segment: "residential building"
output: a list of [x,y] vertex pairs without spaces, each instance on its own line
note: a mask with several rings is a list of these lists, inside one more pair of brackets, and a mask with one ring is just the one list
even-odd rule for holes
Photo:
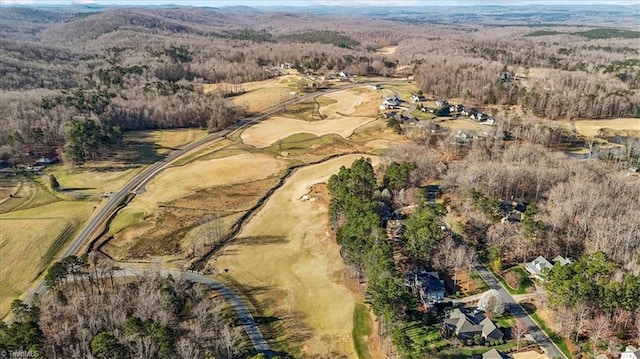
[[472,311],[466,308],[456,308],[451,311],[448,318],[442,322],[442,335],[445,337],[450,337],[454,335],[459,339],[465,340],[472,339],[477,335],[479,335],[486,340],[493,341],[503,339],[504,334],[495,324],[492,320],[486,317],[478,310]]
[[441,301],[444,297],[445,293],[445,288],[444,281],[439,278],[439,274],[436,272],[429,272],[424,268],[420,267],[410,272],[405,278],[405,285],[409,287],[414,295],[418,295],[424,307],[429,308],[434,304]]

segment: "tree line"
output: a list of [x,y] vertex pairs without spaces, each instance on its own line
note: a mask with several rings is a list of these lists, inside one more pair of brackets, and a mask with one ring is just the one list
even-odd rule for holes
[[106,263],[101,263],[86,255],[82,257],[70,256],[56,263],[46,272],[45,283],[54,294],[37,299],[31,305],[17,300],[11,305],[15,320],[10,325],[0,322],[0,350],[13,351],[26,351],[46,357],[144,358],[171,358],[246,357],[252,353],[247,348],[240,326],[231,318],[222,299],[211,297],[209,290],[174,277],[147,276],[120,279],[114,278],[112,268]]

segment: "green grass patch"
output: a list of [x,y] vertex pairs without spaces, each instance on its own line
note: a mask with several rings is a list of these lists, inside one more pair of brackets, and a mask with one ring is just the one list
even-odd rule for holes
[[511,313],[507,312],[505,312],[505,314],[501,316],[494,319],[494,320],[500,328],[511,328],[514,324],[515,323],[515,319]]
[[438,353],[438,358],[474,358],[480,356],[490,350],[494,348],[499,351],[506,351],[517,346],[514,340],[513,342],[510,342],[492,347],[481,346],[452,348],[450,349],[444,350]]
[[573,358],[567,344],[563,338],[548,327],[545,322],[538,314],[534,312],[535,313],[530,313],[530,316],[547,335],[568,358]]
[[431,120],[437,117],[435,114],[430,113],[421,111],[420,109],[414,109],[410,114],[420,120]]
[[423,322],[411,322],[406,325],[403,330],[411,340],[413,352],[417,357],[430,351],[438,350],[448,345],[448,341],[441,338],[438,325],[425,326]]
[[487,284],[481,277],[477,271],[473,270],[471,271],[470,272],[470,278],[471,278],[475,281],[475,285],[476,289],[473,291],[469,293],[467,293],[467,295],[471,295],[484,292],[488,290],[489,290],[489,286]]
[[636,31],[620,29],[599,29],[594,29],[581,32],[575,32],[571,34],[585,37],[591,39],[601,39],[618,38],[635,39],[640,38],[640,31]]
[[333,134],[324,135],[320,137],[309,133],[298,133],[280,140],[265,149],[276,154],[287,152],[289,156],[296,156],[303,155],[314,149],[343,141],[346,142],[338,136]]
[[509,285],[501,274],[495,272],[492,266],[488,263],[485,264],[486,268],[494,274],[498,279],[504,288],[512,295],[523,294],[527,294],[527,288],[532,287],[533,283],[529,277],[527,272],[519,266],[512,267],[504,271],[505,272],[513,271],[517,272],[521,275],[522,281],[519,287],[514,289]]
[[144,218],[146,214],[143,210],[139,209],[131,208],[126,208],[120,211],[119,211],[115,218],[110,222],[109,227],[108,234],[113,235],[127,228],[135,225],[141,222]]
[[561,32],[550,30],[536,30],[538,31],[534,31],[523,36],[528,37],[547,36],[560,34],[564,34]]
[[372,331],[369,310],[366,305],[359,303],[354,307],[353,318],[353,329],[352,334],[355,348],[359,359],[367,359],[371,358],[365,337],[371,334]]

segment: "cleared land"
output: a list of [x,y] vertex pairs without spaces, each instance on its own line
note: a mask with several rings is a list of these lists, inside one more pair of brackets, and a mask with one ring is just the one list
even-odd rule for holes
[[316,136],[321,136],[329,134],[337,134],[344,138],[351,136],[356,128],[372,120],[375,115],[380,95],[372,90],[357,89],[359,90],[350,90],[340,91],[323,96],[331,101],[325,101],[328,105],[321,107],[319,111],[326,119],[318,121],[308,121],[282,116],[275,116],[245,130],[241,136],[242,142],[253,147],[263,148],[274,144],[279,140],[300,133],[312,134]]
[[223,234],[227,232],[232,223],[238,218],[238,214],[247,210],[270,188],[275,185],[278,177],[286,168],[286,163],[267,155],[245,153],[227,157],[196,160],[180,166],[167,169],[147,185],[147,191],[139,195],[122,211],[113,219],[111,233],[116,235],[103,250],[117,259],[138,258],[146,258],[158,255],[169,256],[174,259],[184,258],[185,253],[199,253],[204,245],[212,244],[213,239],[197,242],[199,233],[215,219],[220,221],[218,231]]
[[[353,161],[362,156],[348,155],[300,169],[287,180],[283,187],[276,191],[262,209],[250,220],[234,242],[227,247],[218,258],[209,263],[217,269],[226,269],[233,279],[254,292],[254,296],[262,306],[266,317],[274,316],[280,321],[288,339],[297,344],[305,357],[334,357],[338,354],[356,357],[352,336],[354,305],[362,299],[349,286],[345,266],[339,254],[339,248],[327,230],[327,194],[321,183],[325,183],[330,175],[337,172],[341,166],[350,166]],[[302,200],[304,195],[310,196],[307,200]]]
[[[295,75],[287,75],[262,81],[244,83],[235,86],[244,93],[232,97],[231,100],[234,105],[244,107],[248,113],[256,113],[264,110],[278,103],[294,98],[297,95],[291,95],[291,91],[299,92],[297,85],[297,81],[303,77]],[[234,87],[234,85],[225,83],[204,85],[204,93],[218,91],[225,93]]]
[[524,352],[511,354],[512,355],[514,359],[547,359],[548,357],[546,354],[533,351],[526,351],[528,352]]
[[376,53],[378,53],[386,55],[391,55],[395,54],[397,47],[398,46],[387,46],[383,47],[376,49]]
[[607,135],[625,134],[627,130],[634,136],[640,136],[640,118],[615,118],[617,119],[601,120],[579,120],[575,121],[575,127],[580,134],[591,137],[598,136],[602,130]]
[[2,258],[0,269],[0,317],[4,317],[9,311],[11,302],[26,290],[38,274],[60,249],[64,243],[84,221],[88,218],[96,204],[95,202],[79,201],[60,201],[58,202],[39,206],[34,208],[9,212],[0,215],[0,258]]

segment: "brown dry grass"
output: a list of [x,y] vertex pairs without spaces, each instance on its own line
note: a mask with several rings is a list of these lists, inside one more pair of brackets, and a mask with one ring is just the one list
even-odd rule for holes
[[[289,93],[292,91],[298,92],[297,85],[297,81],[303,77],[296,75],[286,75],[283,76],[261,81],[243,83],[238,86],[246,93],[231,98],[232,103],[236,106],[242,106],[250,113],[258,113],[280,102],[290,99],[294,97]],[[214,91],[228,91],[233,85],[226,83],[218,83],[205,85],[202,90],[206,93]]]
[[467,119],[458,119],[450,120],[446,120],[434,121],[444,127],[446,127],[456,131],[459,130],[466,130],[481,131],[483,130],[483,126],[471,120]]
[[188,233],[198,226],[206,216],[218,216],[227,218],[225,232],[231,226],[230,216],[246,211],[270,188],[274,185],[286,167],[286,163],[271,156],[247,153],[233,156],[206,160],[197,160],[181,166],[167,169],[147,185],[147,191],[134,199],[127,208],[133,210],[141,210],[148,214],[146,218],[140,223],[126,229],[115,235],[105,248],[106,252],[118,259],[141,258],[156,256],[170,256],[175,259],[185,255],[181,248],[185,248],[184,239]]
[[610,135],[621,134],[625,134],[627,130],[634,136],[640,136],[640,118],[615,118],[617,119],[601,120],[579,120],[575,121],[576,128],[580,134],[591,137],[594,137],[598,135],[600,130],[607,131]]
[[387,46],[380,48],[376,49],[376,53],[382,54],[385,55],[391,55],[395,54],[397,47],[398,46]]
[[[241,139],[244,143],[254,147],[263,148],[274,144],[279,140],[301,133],[307,133],[319,136],[330,134],[337,134],[344,138],[351,136],[356,129],[370,121],[377,113],[377,107],[380,95],[372,90],[363,88],[335,92],[321,97],[318,100],[329,104],[320,108],[320,113],[327,117],[323,120],[310,122],[298,119],[280,116],[270,118],[245,130],[241,135]],[[322,98],[329,100],[324,102]]]
[[147,190],[144,194],[138,195],[129,206],[145,210],[150,214],[160,203],[173,201],[187,196],[198,191],[217,186],[243,183],[271,177],[279,173],[285,169],[287,163],[267,155],[249,154],[241,154],[217,159],[195,161],[182,166],[167,169],[151,181],[147,186]]
[[228,269],[228,274],[244,286],[251,288],[260,288],[255,297],[262,305],[266,316],[274,316],[283,321],[287,337],[301,347],[305,357],[326,357],[335,356],[335,352],[350,357],[356,357],[351,338],[353,309],[360,296],[346,286],[346,268],[339,254],[339,248],[327,230],[327,199],[317,191],[313,200],[302,201],[301,197],[309,192],[314,185],[324,182],[342,166],[348,166],[360,156],[348,155],[319,164],[300,169],[287,180],[283,187],[276,191],[262,209],[251,219],[233,244],[229,245],[217,259],[209,263],[219,269]]
[[268,119],[260,123],[249,128],[242,133],[241,138],[243,142],[248,145],[260,148],[264,148],[276,143],[281,140],[299,133],[309,133],[317,136],[321,136],[329,134],[337,134],[344,138],[349,137],[357,127],[371,120],[370,118],[362,117],[346,117],[339,119],[330,119],[312,122],[285,117],[276,116]]
[[81,201],[76,202],[66,201],[58,202],[29,209],[14,211],[0,215],[0,258],[2,258],[0,268],[0,318],[4,317],[9,311],[11,302],[27,289],[38,274],[44,267],[54,253],[48,252],[51,247],[67,228],[74,228],[87,219],[96,203]]

